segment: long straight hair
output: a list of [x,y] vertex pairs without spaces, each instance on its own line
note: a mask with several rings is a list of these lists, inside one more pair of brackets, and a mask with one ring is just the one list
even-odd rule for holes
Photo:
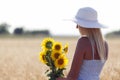
[[[98,28],[82,28],[83,31],[84,29],[84,31],[91,42],[92,44],[97,46],[97,50],[101,60],[106,60],[107,59],[106,56],[105,43],[103,36],[100,29]],[[93,47],[94,47],[94,46],[93,45]]]

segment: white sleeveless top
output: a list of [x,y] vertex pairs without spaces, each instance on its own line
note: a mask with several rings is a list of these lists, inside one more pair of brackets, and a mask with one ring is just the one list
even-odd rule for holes
[[78,80],[100,80],[99,76],[104,65],[104,63],[107,61],[95,60],[94,59],[94,49],[92,45],[93,60],[83,60],[83,63],[81,67],[79,75]]

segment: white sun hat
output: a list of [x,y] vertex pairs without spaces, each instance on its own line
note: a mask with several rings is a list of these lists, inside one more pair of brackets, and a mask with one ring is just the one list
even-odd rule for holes
[[75,21],[74,22],[82,27],[87,28],[105,28],[107,27],[98,22],[98,15],[96,10],[90,7],[83,7],[85,8],[80,8],[77,13],[73,20],[71,21]]

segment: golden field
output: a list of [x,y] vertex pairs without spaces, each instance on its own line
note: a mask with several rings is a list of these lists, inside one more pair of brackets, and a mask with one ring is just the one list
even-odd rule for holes
[[[39,59],[39,52],[41,51],[40,46],[40,42],[41,42],[43,38],[0,38],[0,80],[47,80],[46,75],[44,73],[48,67],[40,62]],[[107,40],[109,44],[109,56],[108,60],[105,65],[102,72],[101,73],[100,78],[101,76],[101,80],[120,80],[120,38],[116,38],[112,39],[112,38],[107,39]],[[61,38],[59,37],[55,37],[54,39],[63,43],[63,45],[68,42],[69,44],[69,54],[67,54],[67,55],[69,59],[69,63],[67,67],[67,70],[64,72],[66,76],[69,71],[76,45],[78,37],[72,37],[64,38],[66,37]]]

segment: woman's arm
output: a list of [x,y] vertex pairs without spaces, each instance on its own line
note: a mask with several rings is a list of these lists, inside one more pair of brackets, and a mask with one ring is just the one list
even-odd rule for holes
[[86,38],[80,38],[78,41],[75,52],[73,59],[73,60],[70,71],[67,77],[68,79],[69,80],[77,80],[78,76],[79,76],[79,72],[82,65],[85,51],[86,42]]
[[76,49],[75,52],[72,63],[70,71],[67,77],[68,78],[59,78],[56,80],[77,80],[78,78],[80,69],[83,62],[83,59],[85,51],[86,42],[86,38],[80,38],[77,43]]

